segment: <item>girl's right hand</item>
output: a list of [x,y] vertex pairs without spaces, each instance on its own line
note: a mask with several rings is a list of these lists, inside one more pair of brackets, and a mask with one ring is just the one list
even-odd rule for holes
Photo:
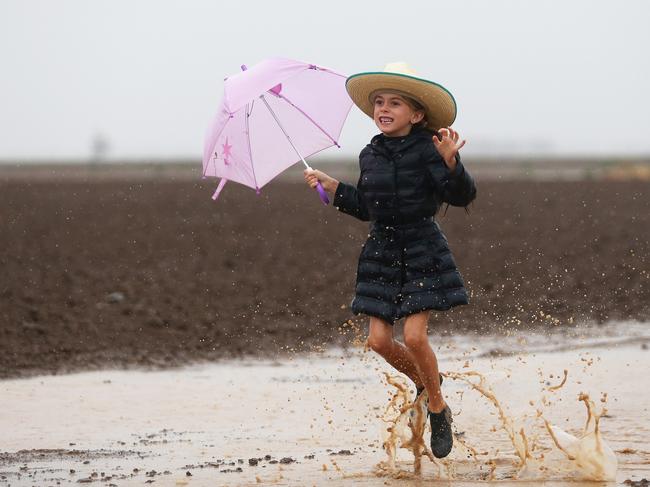
[[308,185],[312,188],[316,188],[319,181],[322,185],[324,190],[330,194],[334,194],[339,183],[339,181],[329,176],[323,172],[318,170],[310,169],[304,169],[304,178]]
[[433,142],[437,150],[444,160],[449,170],[453,171],[456,166],[456,155],[460,149],[465,145],[466,140],[460,141],[460,134],[450,127],[446,127],[438,130],[437,134],[433,136]]

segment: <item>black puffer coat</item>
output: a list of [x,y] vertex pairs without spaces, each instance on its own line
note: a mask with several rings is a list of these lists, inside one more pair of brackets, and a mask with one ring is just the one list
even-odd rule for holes
[[371,222],[370,234],[361,251],[357,273],[356,292],[351,311],[379,317],[392,324],[398,319],[427,309],[446,310],[456,305],[467,304],[468,299],[462,278],[457,269],[446,239],[433,217],[444,202],[456,206],[466,206],[476,197],[476,190],[473,180],[457,156],[457,165],[452,173],[434,146],[430,132],[416,128],[406,137],[389,137],[379,134],[360,152],[360,176],[357,187],[343,183],[338,184],[333,204],[338,210],[362,220]]

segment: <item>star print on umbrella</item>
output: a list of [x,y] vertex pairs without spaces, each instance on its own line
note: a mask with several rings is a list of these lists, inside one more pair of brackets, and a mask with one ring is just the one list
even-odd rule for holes
[[222,144],[224,163],[224,164],[229,165],[229,161],[228,158],[232,155],[231,152],[232,145],[229,145],[227,136],[226,139],[225,144]]

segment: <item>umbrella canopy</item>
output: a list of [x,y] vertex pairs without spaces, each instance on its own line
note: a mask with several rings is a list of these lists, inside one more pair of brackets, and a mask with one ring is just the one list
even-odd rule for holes
[[343,125],[352,106],[352,102],[345,88],[346,76],[316,65],[282,58],[271,58],[248,69],[242,65],[242,72],[227,78],[224,83],[224,94],[221,104],[205,138],[203,161],[203,177],[218,177],[223,178],[213,198],[217,197],[226,180],[232,180],[258,190],[285,169],[302,160],[307,157],[334,145],[339,146],[338,141]]

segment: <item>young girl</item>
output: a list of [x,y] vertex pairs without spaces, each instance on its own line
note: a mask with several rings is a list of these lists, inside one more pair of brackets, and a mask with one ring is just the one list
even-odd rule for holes
[[[458,151],[465,143],[451,127],[456,115],[456,104],[451,94],[440,85],[417,77],[405,64],[388,64],[383,72],[370,72],[353,75],[346,80],[346,87],[355,104],[374,121],[380,131],[360,153],[360,176],[356,187],[339,181],[318,170],[305,170],[305,180],[313,189],[319,181],[325,190],[334,195],[333,205],[340,211],[371,223],[369,236],[363,247],[359,258],[355,296],[352,305],[353,313],[370,315],[368,345],[390,364],[413,380],[418,396],[426,387],[431,428],[431,450],[438,459],[447,456],[452,449],[451,413],[442,396],[437,359],[428,341],[427,324],[431,310],[445,310],[468,302],[467,294],[444,235],[433,217],[443,203],[466,207],[477,195],[474,182],[461,163]],[[393,338],[393,323],[404,317],[404,345]]]

